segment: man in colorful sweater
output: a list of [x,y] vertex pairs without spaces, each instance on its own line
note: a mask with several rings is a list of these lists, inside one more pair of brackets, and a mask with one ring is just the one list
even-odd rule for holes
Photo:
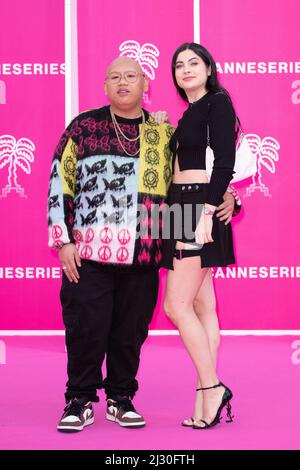
[[[49,245],[59,250],[59,257],[62,264],[63,277],[60,295],[66,332],[66,339],[68,359],[68,381],[65,396],[67,404],[57,429],[65,432],[80,431],[86,426],[94,422],[92,403],[98,401],[96,390],[104,387],[107,398],[107,419],[126,427],[141,427],[145,425],[144,417],[134,409],[132,400],[138,388],[136,377],[139,364],[140,350],[148,334],[148,328],[156,305],[159,279],[158,274],[162,246],[160,217],[155,221],[152,215],[153,206],[163,209],[172,174],[171,161],[172,157],[168,144],[173,129],[168,123],[158,124],[141,106],[143,94],[147,89],[148,84],[138,64],[130,58],[120,57],[109,66],[104,86],[111,105],[81,113],[71,122],[58,143],[52,164],[49,191],[48,219],[49,231]],[[156,222],[158,237],[149,236],[149,230]],[[107,372],[103,381],[101,368],[105,355]]]

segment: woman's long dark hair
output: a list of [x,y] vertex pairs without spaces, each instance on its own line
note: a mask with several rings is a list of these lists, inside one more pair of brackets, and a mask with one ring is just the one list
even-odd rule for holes
[[206,48],[196,43],[185,43],[178,47],[173,56],[172,61],[172,76],[174,84],[178,92],[182,99],[188,102],[188,99],[185,92],[182,88],[178,86],[175,75],[176,65],[178,55],[182,52],[186,50],[191,50],[198,56],[203,60],[206,65],[211,67],[211,74],[208,78],[206,84],[206,89],[214,93],[219,92],[224,92],[228,97],[231,101],[230,95],[226,89],[220,85],[217,74],[216,64],[213,58]]

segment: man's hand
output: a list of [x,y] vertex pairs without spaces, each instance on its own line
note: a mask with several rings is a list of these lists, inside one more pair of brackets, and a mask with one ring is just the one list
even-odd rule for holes
[[63,270],[69,281],[77,283],[80,276],[77,270],[77,266],[81,267],[81,262],[80,257],[78,251],[76,247],[73,243],[68,243],[62,247],[59,251],[59,258],[61,262]]
[[158,112],[154,112],[150,113],[153,118],[156,122],[157,124],[170,123],[168,113],[165,111],[156,111]]
[[223,197],[224,201],[222,204],[217,207],[216,212],[216,217],[220,218],[221,221],[225,221],[225,225],[226,225],[231,221],[234,209],[235,203],[235,199],[233,195],[227,191],[226,192]]

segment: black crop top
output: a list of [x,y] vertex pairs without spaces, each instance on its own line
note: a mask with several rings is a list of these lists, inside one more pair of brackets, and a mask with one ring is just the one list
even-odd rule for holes
[[[214,152],[214,165],[210,181],[207,189],[206,202],[212,205],[217,206],[223,202],[223,196],[235,172],[233,171],[235,160],[235,146],[236,136],[235,125],[236,119],[234,110],[230,101],[226,94],[222,92],[215,93],[209,92],[197,101],[189,105],[189,107],[184,113],[170,141],[170,148],[173,154],[173,173],[177,153],[178,161],[180,171],[191,169],[206,169],[205,164],[205,159],[207,143],[207,124],[209,128],[210,145]],[[178,141],[178,147],[176,151],[177,143]]]

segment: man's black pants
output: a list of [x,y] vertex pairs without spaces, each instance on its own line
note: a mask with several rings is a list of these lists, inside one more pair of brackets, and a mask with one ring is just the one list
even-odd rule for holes
[[[152,318],[157,299],[159,279],[157,268],[150,268],[105,265],[92,261],[82,260],[82,267],[78,268],[80,277],[78,284],[69,282],[64,273],[60,295],[66,332],[66,342],[68,358],[68,374],[67,391],[65,395],[67,402],[74,397],[83,398],[93,401],[98,401],[96,389],[105,388],[106,396],[115,399],[122,396],[133,397],[138,388],[136,377],[139,364],[141,347],[148,335],[148,327]],[[105,380],[102,379],[101,367],[106,353],[107,374]]]

